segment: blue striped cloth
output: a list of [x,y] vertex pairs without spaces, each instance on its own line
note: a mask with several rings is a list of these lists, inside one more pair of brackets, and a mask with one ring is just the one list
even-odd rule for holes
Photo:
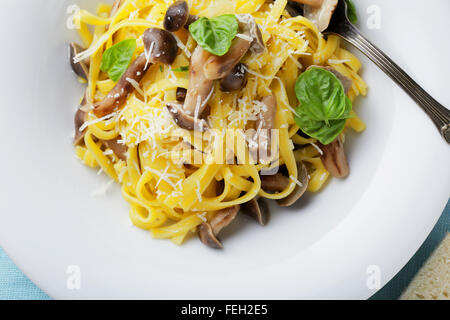
[[[450,231],[450,201],[449,201],[444,212],[436,226],[425,242],[408,264],[399,272],[399,274],[370,299],[381,300],[397,299],[407,286],[429,256],[442,240],[446,233]],[[4,251],[0,247],[0,300],[47,300],[51,298],[43,292],[30,281],[14,264],[7,256]]]

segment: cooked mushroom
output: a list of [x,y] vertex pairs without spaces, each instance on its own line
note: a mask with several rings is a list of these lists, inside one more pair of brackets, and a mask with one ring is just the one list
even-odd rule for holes
[[79,108],[77,110],[75,114],[74,121],[75,130],[74,139],[74,145],[79,145],[83,142],[85,133],[86,133],[87,129],[80,131],[80,129],[83,125],[85,123],[86,119],[87,112],[83,110],[86,105],[88,100],[87,97],[87,91],[88,93],[87,89],[83,98]]
[[184,27],[188,30],[190,25],[198,20],[200,18],[196,15],[189,15],[188,21],[187,22]]
[[[301,162],[297,162],[297,168],[298,172],[297,177],[296,186],[293,192],[287,197],[283,199],[277,200],[278,204],[285,207],[293,205],[306,191],[309,183],[309,177],[308,172],[306,166]],[[281,174],[274,175],[266,176],[261,176],[261,185],[262,189],[266,191],[279,192],[283,191],[292,183],[291,178],[286,177]]]
[[179,102],[184,103],[185,99],[186,99],[187,89],[179,87],[178,86],[176,93],[176,100]]
[[182,28],[188,22],[189,16],[189,7],[186,1],[180,0],[172,4],[168,9],[165,16],[163,25],[166,30],[171,32],[175,32]]
[[330,67],[319,66],[317,65],[313,65],[307,68],[307,70],[308,70],[315,67],[317,68],[321,68],[331,72],[340,80],[344,88],[346,95],[351,88],[353,84],[353,81],[349,78],[343,75],[338,71]]
[[308,19],[312,21],[318,28],[320,32],[325,31],[328,27],[331,20],[333,14],[338,4],[338,0],[323,0],[323,2],[320,6],[316,7],[304,4],[304,16]]
[[254,19],[251,15],[237,15],[241,32],[233,42],[228,52],[222,56],[218,56],[212,55],[204,65],[204,71],[206,79],[215,80],[222,79],[230,73],[249,50],[253,53],[261,53],[265,48],[261,33]]
[[204,119],[196,118],[187,114],[182,104],[172,103],[167,104],[167,109],[172,116],[176,124],[180,127],[187,130],[193,130],[203,132],[208,129],[208,125]]
[[288,4],[286,5],[286,9],[289,14],[293,17],[295,17],[303,15],[303,4],[300,3],[294,0],[288,1]]
[[221,230],[229,225],[235,218],[240,210],[240,206],[237,205],[232,207],[221,210],[214,216],[209,223],[205,222],[198,227],[200,240],[206,245],[212,248],[218,249],[222,249],[223,247],[222,243],[217,237]]
[[207,106],[207,104],[212,95],[213,89],[213,80],[206,79],[203,69],[203,65],[211,55],[211,54],[204,50],[199,45],[192,54],[190,68],[190,79],[184,105],[173,103],[167,105],[167,108],[173,117],[176,123],[181,127],[188,130],[205,131],[208,127],[205,120],[199,118]]
[[[271,142],[272,132],[271,132],[274,128],[275,119],[277,108],[277,100],[275,95],[270,95],[272,96],[267,96],[262,99],[262,103],[264,106],[255,125],[257,129],[253,140],[257,146],[258,150],[258,158],[260,163],[269,163],[272,157],[271,150]],[[251,149],[255,149],[252,146]]]
[[283,199],[277,200],[278,204],[283,207],[287,207],[291,206],[299,200],[303,195],[306,191],[308,187],[309,181],[309,175],[306,167],[303,162],[298,162],[297,165],[298,173],[295,190],[287,197]]
[[321,6],[324,0],[293,0],[290,2],[295,2],[301,4],[307,5],[316,8]]
[[75,43],[70,43],[69,48],[69,56],[71,64],[72,69],[76,75],[87,80],[89,76],[89,63],[90,63],[89,59],[84,60],[76,63],[74,61],[74,57],[81,52],[85,50],[79,45]]
[[328,145],[319,144],[319,146],[322,151],[321,159],[325,167],[330,173],[333,176],[337,178],[346,178],[349,174],[349,166],[342,141],[339,137]]
[[124,144],[119,143],[119,138],[116,138],[112,140],[105,140],[103,141],[106,147],[112,150],[116,156],[120,159],[124,161],[127,159],[126,154],[128,150],[128,147]]
[[289,178],[285,176],[280,173],[273,175],[262,175],[261,178],[261,187],[263,190],[277,192],[281,192],[287,188],[291,182]]
[[262,198],[256,200],[256,198],[242,205],[242,211],[243,213],[248,215],[255,219],[259,224],[265,226],[268,222],[270,218],[270,213],[269,208],[266,201]]
[[236,91],[241,89],[245,86],[246,82],[247,74],[246,67],[244,64],[240,63],[236,65],[236,66],[226,77],[222,79],[220,83],[220,87],[223,92],[229,92]]
[[94,113],[98,117],[102,117],[109,114],[124,104],[128,96],[135,88],[132,84],[140,82],[148,68],[149,64],[157,63],[172,64],[176,57],[178,48],[176,40],[170,32],[156,28],[148,28],[144,34],[144,38],[145,52],[138,56],[135,61],[131,64],[115,86],[103,100],[95,105]]

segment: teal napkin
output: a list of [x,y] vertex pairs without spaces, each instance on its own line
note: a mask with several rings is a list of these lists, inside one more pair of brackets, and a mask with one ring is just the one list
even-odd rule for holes
[[51,298],[43,292],[30,281],[15,265],[8,257],[4,251],[0,247],[0,300],[47,300]]

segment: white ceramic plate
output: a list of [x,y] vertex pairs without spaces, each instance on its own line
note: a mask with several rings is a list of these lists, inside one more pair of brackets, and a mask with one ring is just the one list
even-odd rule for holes
[[[364,299],[376,292],[367,282],[370,276],[380,274],[381,286],[395,275],[420,246],[438,219],[449,196],[450,184],[450,148],[442,139],[431,122],[415,104],[368,60],[363,57],[364,77],[370,86],[368,98],[358,100],[357,111],[367,123],[369,129],[361,135],[349,137],[348,151],[352,175],[345,181],[333,181],[325,190],[292,209],[274,211],[270,225],[264,229],[247,219],[240,219],[223,237],[226,250],[220,251],[210,250],[194,239],[180,248],[170,242],[153,240],[148,233],[130,226],[127,206],[116,187],[104,198],[91,198],[91,192],[105,182],[105,178],[82,166],[75,158],[71,144],[72,120],[82,89],[70,71],[66,47],[73,34],[65,28],[67,6],[76,0],[17,0],[3,3],[0,13],[2,48],[0,55],[2,63],[0,132],[3,139],[0,211],[0,244],[17,264],[37,285],[54,298],[116,298],[203,299],[222,298],[231,299],[351,298]],[[444,35],[450,27],[448,0],[437,0],[425,11],[423,1],[368,1],[357,0],[362,31],[389,54],[441,102],[450,107],[450,92],[448,88],[450,46]],[[81,290],[69,290],[67,284],[69,266],[79,266],[81,273]],[[366,24],[370,4],[381,10],[381,29],[369,30]],[[80,5],[93,9],[97,1],[79,0]]]

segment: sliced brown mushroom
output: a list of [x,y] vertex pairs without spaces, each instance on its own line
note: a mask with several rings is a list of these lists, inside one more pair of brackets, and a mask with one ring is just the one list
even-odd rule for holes
[[203,65],[211,55],[211,54],[204,50],[198,45],[191,56],[189,87],[186,94],[184,105],[173,103],[167,105],[167,109],[171,114],[177,124],[184,129],[202,131],[206,130],[208,127],[205,120],[199,118],[207,106],[207,104],[212,95],[213,85],[213,81],[206,78],[203,71]]
[[342,141],[339,137],[328,145],[319,144],[319,147],[322,151],[321,159],[325,167],[330,173],[333,177],[340,178],[346,178],[349,174],[349,167],[344,147]]
[[77,110],[75,114],[74,121],[75,130],[74,139],[74,145],[81,145],[84,140],[84,136],[87,130],[87,128],[80,132],[80,129],[86,121],[86,118],[87,112],[83,110],[85,108],[83,107],[87,105],[88,98],[87,100],[87,95],[88,91],[86,90],[83,98],[79,108]]
[[273,175],[262,175],[261,178],[261,188],[266,191],[279,192],[281,192],[287,188],[291,182],[289,178],[285,176],[280,173]]
[[112,140],[105,140],[103,141],[106,147],[112,150],[116,156],[120,159],[124,161],[127,159],[126,154],[128,150],[128,148],[125,144],[119,143],[119,137]]
[[236,91],[242,89],[245,85],[246,83],[247,73],[245,64],[240,63],[236,65],[236,66],[226,77],[222,79],[220,83],[220,87],[223,92],[229,92]]
[[145,52],[138,56],[135,61],[131,64],[115,86],[103,100],[94,106],[94,112],[97,117],[102,117],[111,113],[116,109],[120,108],[125,102],[128,96],[135,88],[132,83],[136,82],[139,83],[142,79],[150,64],[157,63],[172,64],[176,57],[178,49],[177,43],[171,32],[156,28],[148,28],[144,34],[144,38]]
[[76,63],[74,61],[75,56],[84,50],[81,46],[75,43],[70,43],[69,48],[69,56],[71,64],[72,69],[76,75],[86,80],[88,80],[89,74],[89,68],[90,60],[86,59]]
[[218,56],[212,55],[204,65],[204,71],[206,79],[215,80],[222,79],[231,72],[249,50],[254,53],[261,53],[265,48],[262,39],[261,33],[254,19],[251,15],[237,15],[239,22],[239,26],[241,31],[241,35],[235,38],[228,52],[222,56]]
[[175,32],[179,30],[187,24],[189,17],[189,7],[186,1],[180,0],[172,4],[168,9],[165,16],[163,24],[165,30],[172,32]]
[[209,223],[205,222],[198,227],[199,235],[200,240],[206,245],[212,248],[218,249],[222,249],[223,247],[222,243],[217,237],[221,230],[229,225],[236,217],[240,209],[240,205],[237,205],[232,207],[221,210],[214,216]]
[[332,73],[340,80],[344,88],[344,93],[345,91],[346,95],[351,88],[353,84],[353,81],[349,78],[343,75],[338,71],[332,68],[333,67],[326,67],[317,65],[313,65],[307,68],[307,70],[308,70],[315,67],[317,68],[321,68],[331,72]]
[[[253,140],[257,146],[258,152],[258,158],[260,163],[268,163],[272,159],[271,148],[271,144],[272,130],[274,129],[275,119],[277,108],[277,100],[275,95],[270,95],[272,96],[267,96],[262,99],[262,103],[264,106],[255,125],[257,129]],[[251,147],[251,149],[257,148],[255,147]],[[254,150],[251,151],[254,155]]]
[[323,0],[323,3],[319,6],[316,7],[308,5],[304,5],[304,16],[308,19],[312,21],[318,28],[320,32],[325,31],[328,27],[331,20],[333,14],[338,4],[338,0]]
[[261,225],[266,226],[270,218],[270,213],[268,205],[266,201],[262,198],[261,198],[257,200],[256,198],[242,205],[242,212],[247,215],[251,216],[253,218]]
[[299,200],[303,196],[306,191],[308,187],[309,181],[309,175],[306,167],[303,162],[298,162],[297,165],[298,172],[297,181],[295,180],[296,186],[293,192],[287,197],[283,199],[277,200],[278,204],[283,207],[287,207],[291,206]]

